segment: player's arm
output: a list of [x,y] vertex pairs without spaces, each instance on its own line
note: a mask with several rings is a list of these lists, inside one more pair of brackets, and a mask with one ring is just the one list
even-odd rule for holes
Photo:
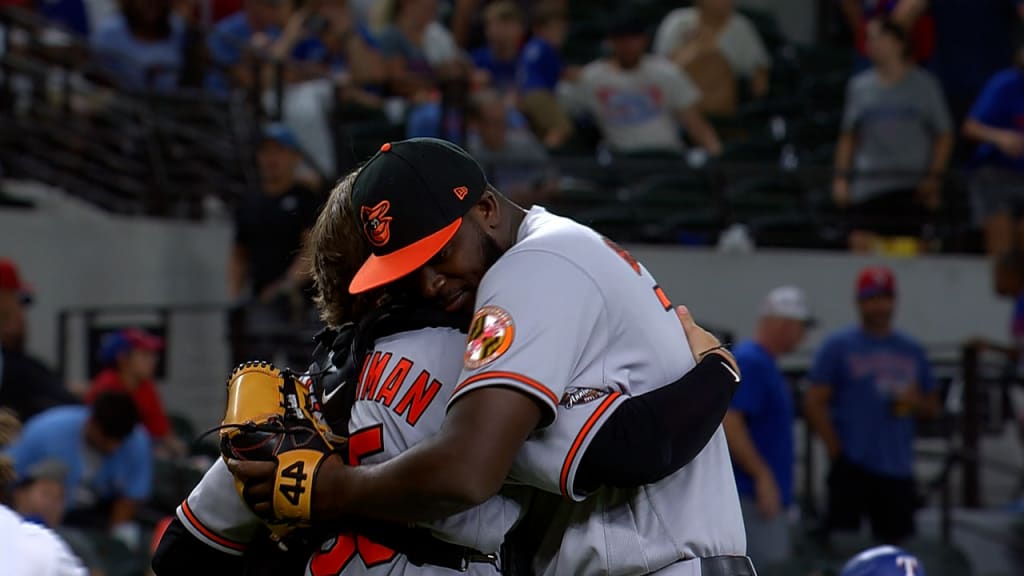
[[720,345],[718,339],[696,324],[686,307],[678,307],[677,313],[685,332],[689,350],[698,362],[696,367],[674,382],[650,392],[626,399],[601,427],[582,457],[575,479],[575,489],[589,493],[601,485],[631,487],[654,483],[682,468],[698,455],[717,430],[740,383],[739,370],[731,354],[723,349],[714,349]]
[[227,575],[242,573],[244,561],[242,556],[231,555],[211,548],[191,534],[184,526],[178,518],[174,518],[163,535],[154,554],[151,565],[155,576],[193,576],[200,569],[204,573]]
[[[411,522],[441,519],[476,506],[499,491],[523,442],[541,422],[542,409],[531,396],[509,388],[493,386],[477,389],[465,394],[451,408],[439,433],[397,457],[381,464],[347,467],[337,455],[325,459],[320,465],[314,479],[312,517],[319,522],[346,516],[361,516],[399,522]],[[275,463],[252,461],[230,461],[227,466],[246,486],[247,498],[257,515],[270,516],[275,474]]]
[[439,433],[397,458],[376,466],[344,467],[337,458],[320,474],[325,474],[314,489],[336,485],[344,488],[313,493],[321,514],[314,516],[318,519],[344,515],[370,516],[382,519],[403,522],[440,519],[476,506],[498,493],[522,444],[541,422],[542,409],[533,398],[515,390],[502,387],[486,387],[468,393],[452,406]]

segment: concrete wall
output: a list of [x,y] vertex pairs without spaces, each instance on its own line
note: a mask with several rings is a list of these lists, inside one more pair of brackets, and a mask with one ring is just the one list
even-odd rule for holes
[[856,321],[852,288],[859,270],[866,265],[883,263],[895,269],[899,285],[897,324],[938,352],[948,352],[965,339],[980,336],[1006,341],[1011,304],[996,298],[992,293],[990,263],[979,257],[931,257],[889,259],[823,252],[759,252],[752,254],[728,254],[671,247],[631,247],[632,251],[654,274],[673,302],[690,306],[696,319],[730,331],[739,337],[750,336],[761,297],[774,287],[783,284],[796,284],[805,289],[819,321],[819,327],[811,332],[803,348],[805,354],[812,350],[826,333]]
[[[4,183],[7,192],[29,198],[37,203],[36,211],[0,210],[0,255],[16,260],[26,281],[34,286],[36,299],[29,313],[29,349],[52,365],[57,364],[57,314],[62,309],[87,307],[223,303],[226,299],[225,271],[231,231],[227,223],[192,224],[110,216],[40,186]],[[221,313],[175,315],[169,328],[169,377],[162,390],[169,409],[187,411],[204,424],[218,422],[223,414],[223,382],[227,368],[224,321]],[[69,381],[79,381],[85,377],[83,323],[72,323],[72,339],[69,343]],[[106,319],[113,322],[153,323],[154,317],[136,315]]]

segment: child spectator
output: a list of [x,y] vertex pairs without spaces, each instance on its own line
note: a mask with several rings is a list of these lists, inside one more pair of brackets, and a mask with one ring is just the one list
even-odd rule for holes
[[98,395],[107,392],[119,392],[131,395],[142,423],[153,440],[156,448],[170,456],[184,456],[187,449],[183,442],[174,435],[154,381],[158,360],[158,353],[164,346],[163,340],[138,329],[130,328],[106,335],[101,345],[100,358],[106,367],[94,377],[85,401],[92,403]]

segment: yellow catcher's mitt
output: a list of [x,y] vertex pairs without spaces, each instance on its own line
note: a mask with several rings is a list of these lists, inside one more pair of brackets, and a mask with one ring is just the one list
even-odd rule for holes
[[[287,370],[280,370],[267,362],[248,362],[236,368],[228,382],[228,398],[226,414],[220,430],[220,451],[224,459],[271,461],[277,462],[272,518],[266,519],[273,532],[280,537],[294,527],[307,525],[310,518],[313,480],[322,461],[334,451],[333,434],[320,418],[318,402],[296,375]],[[236,488],[245,500],[246,496],[242,483],[236,480]]]

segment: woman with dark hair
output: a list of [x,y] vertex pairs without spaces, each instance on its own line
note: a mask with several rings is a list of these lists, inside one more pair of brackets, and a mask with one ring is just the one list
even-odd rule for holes
[[941,187],[953,144],[951,120],[941,89],[933,76],[909,61],[910,49],[905,29],[889,18],[878,18],[868,24],[868,51],[873,66],[852,78],[848,84],[841,132],[836,151],[833,198],[837,206],[846,212],[850,230],[849,243],[852,250],[863,252],[875,250],[879,237],[896,236],[922,238],[926,225],[941,203]]
[[186,28],[185,22],[173,13],[170,0],[121,0],[121,13],[101,23],[91,40],[93,48],[104,63],[124,86],[135,89],[172,90],[179,85],[183,65]]

